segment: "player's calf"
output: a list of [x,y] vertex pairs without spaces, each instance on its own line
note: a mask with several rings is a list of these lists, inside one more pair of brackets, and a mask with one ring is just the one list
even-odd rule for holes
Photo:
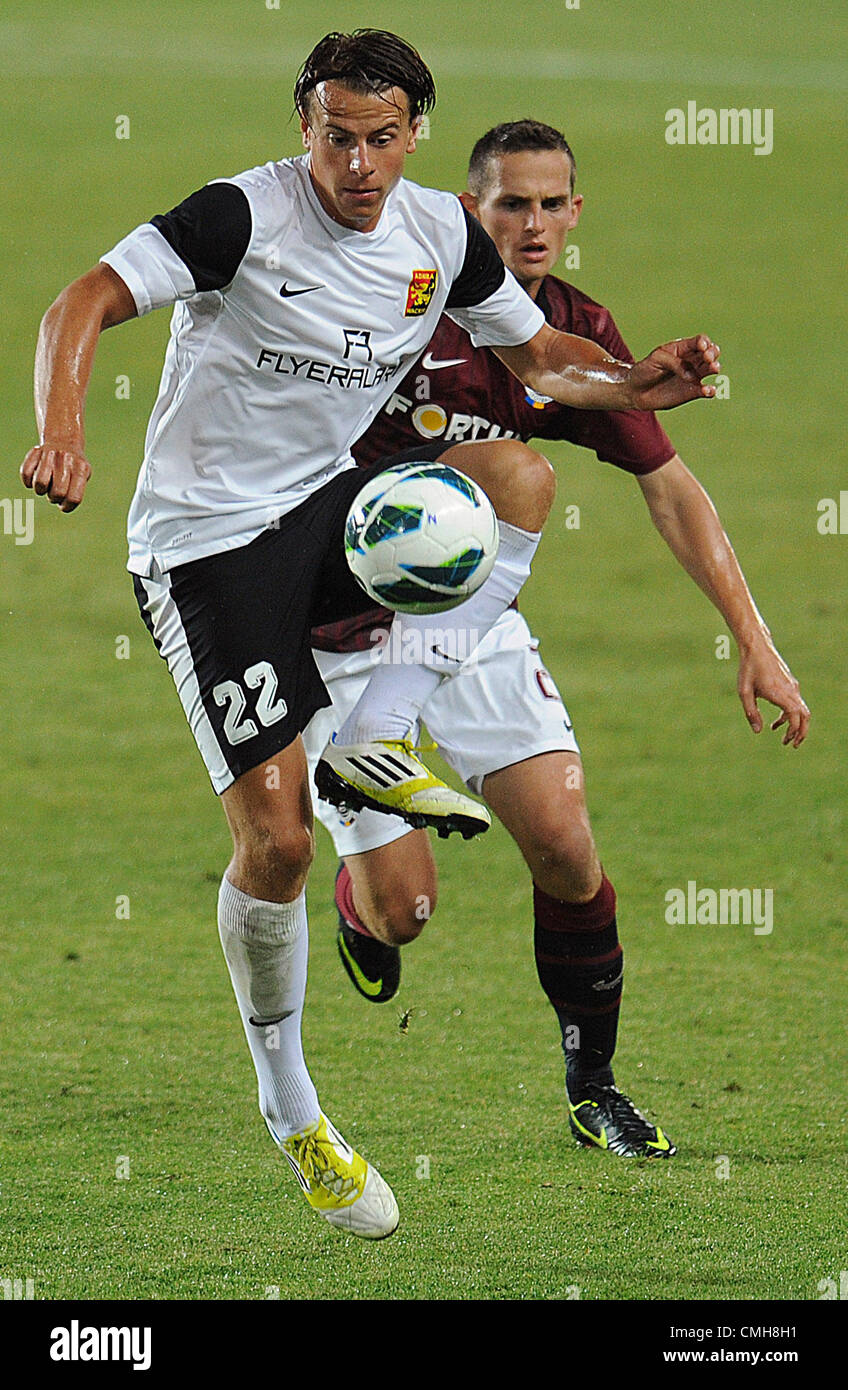
[[488,803],[516,841],[537,887],[553,899],[582,904],[593,898],[601,886],[602,872],[585,801],[582,763],[578,753],[554,751],[517,763],[487,776],[483,783],[483,793]]
[[402,946],[411,942],[419,935],[435,909],[438,889],[437,874],[426,833],[419,831],[368,852],[349,856],[346,862],[350,898],[360,921],[375,938],[389,945]]
[[351,857],[340,866],[336,877],[335,899],[339,920],[337,943],[341,963],[352,984],[363,997],[374,1003],[386,1002],[398,993],[401,970],[400,947],[415,939],[434,910],[437,887],[436,870],[425,834],[418,832],[390,844]]
[[341,963],[353,986],[362,997],[373,1003],[383,1003],[394,997],[399,988],[401,968],[400,949],[396,946],[387,944],[373,936],[359,914],[354,900],[351,878],[346,864],[342,862],[336,875],[335,900],[338,916],[337,946]]

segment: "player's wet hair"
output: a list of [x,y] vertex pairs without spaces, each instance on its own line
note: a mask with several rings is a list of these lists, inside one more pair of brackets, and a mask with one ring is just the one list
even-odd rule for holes
[[321,39],[304,62],[295,83],[294,96],[297,113],[307,120],[309,99],[319,84],[328,81],[338,82],[360,93],[383,95],[392,87],[398,87],[407,94],[411,120],[431,110],[436,102],[435,84],[431,73],[415,49],[398,36],[390,32],[376,29],[359,29],[349,34],[331,32]]
[[507,154],[524,152],[558,150],[568,155],[570,163],[570,191],[573,195],[576,172],[576,163],[574,155],[564,135],[553,127],[530,118],[501,124],[487,131],[475,144],[469,161],[468,180],[468,190],[476,197],[481,196],[490,178],[490,165],[493,160]]

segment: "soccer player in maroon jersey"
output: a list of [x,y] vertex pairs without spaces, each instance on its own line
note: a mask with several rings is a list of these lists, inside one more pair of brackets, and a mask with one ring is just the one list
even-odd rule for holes
[[[623,961],[616,920],[616,895],[600,864],[586,808],[581,761],[568,714],[523,619],[513,608],[426,704],[422,716],[446,759],[487,802],[518,843],[533,878],[536,958],[539,978],[562,1027],[570,1126],[578,1141],[628,1156],[671,1156],[676,1148],[615,1086],[612,1068],[622,988]],[[510,437],[565,440],[592,449],[598,457],[637,477],[653,520],[674,555],[720,610],[739,646],[739,697],[754,733],[764,727],[756,699],[766,699],[781,710],[771,728],[787,725],[783,744],[801,745],[810,715],[755,606],[713,505],[651,413],[576,411],[529,390],[487,349],[475,349],[467,333],[444,315],[426,353],[395,390],[353,453],[362,464],[413,446],[426,458],[462,442]],[[595,340],[620,360],[633,360],[608,310],[550,273],[581,213],[582,196],[574,192],[575,161],[564,136],[546,125],[527,120],[501,125],[483,136],[473,151],[463,203],[492,237],[505,262],[554,328]],[[352,982],[365,997],[380,1003],[396,994],[400,973],[399,948],[422,929],[421,899],[436,902],[436,873],[426,833],[374,812],[341,815],[321,801],[316,807],[345,861],[337,880],[340,955]],[[305,738],[313,763],[334,723],[343,719],[367,679],[377,631],[384,636],[392,615],[378,611],[352,623],[312,634],[322,672],[335,707],[316,716],[316,729]]]

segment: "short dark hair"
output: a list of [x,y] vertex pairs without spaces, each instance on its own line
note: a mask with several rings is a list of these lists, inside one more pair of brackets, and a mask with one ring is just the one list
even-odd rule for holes
[[560,150],[568,155],[571,167],[570,192],[573,193],[576,173],[576,159],[564,135],[553,127],[530,118],[501,124],[487,131],[475,144],[469,161],[468,178],[468,189],[476,198],[481,195],[489,179],[491,161],[507,154],[529,151]]
[[306,119],[308,98],[319,84],[326,81],[337,81],[357,92],[382,94],[391,87],[397,86],[407,95],[411,120],[432,109],[436,100],[435,84],[432,75],[416,50],[400,37],[390,32],[376,29],[359,29],[349,34],[331,32],[322,38],[306,59],[296,79],[294,97],[297,112]]

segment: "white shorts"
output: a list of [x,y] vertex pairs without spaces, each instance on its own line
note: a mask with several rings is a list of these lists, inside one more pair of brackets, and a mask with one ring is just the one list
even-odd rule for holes
[[[446,677],[422,710],[422,717],[443,758],[477,796],[487,775],[531,757],[551,751],[580,752],[569,716],[555,684],[538,655],[538,645],[521,614],[512,608],[506,612],[454,675]],[[333,705],[316,713],[303,733],[316,815],[331,834],[339,858],[388,844],[408,833],[411,828],[397,817],[368,810],[344,815],[318,796],[312,778],[319,755],[359,698],[380,651],[337,653],[313,652]]]

